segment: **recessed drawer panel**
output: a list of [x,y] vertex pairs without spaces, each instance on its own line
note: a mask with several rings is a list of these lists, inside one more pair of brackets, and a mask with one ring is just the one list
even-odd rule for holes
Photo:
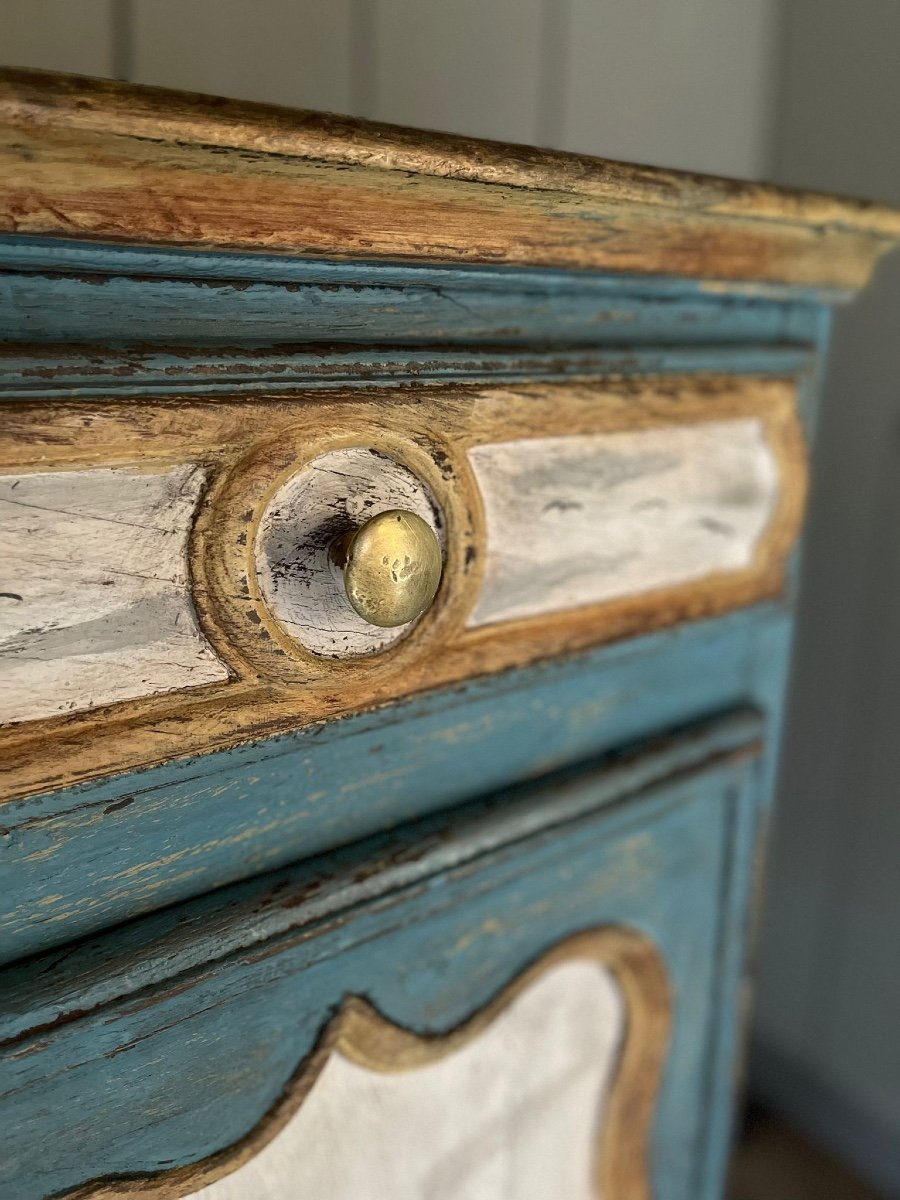
[[13,407],[0,446],[0,534],[9,576],[2,599],[0,645],[7,684],[0,700],[8,794],[23,794],[48,784],[47,764],[34,747],[52,748],[54,782],[68,783],[315,722],[434,687],[740,606],[777,594],[802,511],[805,455],[791,381],[703,376],[507,388],[427,387],[365,399],[302,396],[240,401],[24,404]]
[[4,971],[0,1103],[4,1124],[3,1193],[27,1200],[49,1197],[199,1196],[206,1200],[366,1200],[507,1196],[530,1200],[558,1194],[577,1200],[690,1200],[715,1193],[722,1123],[727,1121],[733,1002],[744,947],[739,905],[752,859],[757,813],[756,767],[761,724],[751,711],[739,711],[605,763],[576,770],[149,917],[59,954],[41,956]]

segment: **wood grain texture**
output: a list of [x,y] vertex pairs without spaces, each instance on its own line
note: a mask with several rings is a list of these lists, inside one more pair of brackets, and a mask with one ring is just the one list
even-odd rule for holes
[[[4,1046],[0,1058],[0,1110],[11,1113],[3,1182],[24,1200],[85,1185],[105,1173],[111,1188],[167,1167],[189,1166],[241,1141],[289,1090],[296,1068],[321,1046],[321,1029],[343,998],[365,988],[367,1000],[388,1020],[420,1036],[441,1037],[467,1021],[545,952],[573,934],[610,923],[641,931],[657,946],[678,1001],[661,1094],[649,1070],[640,1070],[641,1087],[623,1117],[634,1136],[648,1109],[654,1112],[652,1142],[655,1200],[712,1200],[717,1194],[704,1177],[711,1152],[703,1099],[731,1067],[718,1048],[732,1017],[721,1001],[743,953],[743,933],[729,918],[734,857],[752,859],[752,832],[758,797],[753,759],[740,754],[681,775],[600,812],[589,811],[598,776],[571,777],[569,797],[581,795],[581,812],[555,822],[553,804],[542,799],[543,829],[519,826],[517,808],[498,803],[484,818],[496,836],[491,850],[477,839],[466,849],[467,820],[454,822],[457,862],[411,886],[392,888],[316,922],[307,920],[311,863],[297,865],[290,874],[243,885],[253,943],[188,965],[171,958],[163,981],[88,1010],[73,1011],[52,985],[62,966],[58,954],[22,964],[6,976],[12,1006],[51,1011],[58,1019]],[[399,830],[372,846],[356,846],[319,863],[335,889],[391,866],[404,839],[412,863],[420,830]],[[144,922],[134,922],[67,956],[66,967],[75,972],[112,942],[124,956],[116,978],[139,982],[144,962],[161,964],[170,947],[143,942]],[[171,932],[188,948],[204,930],[204,916],[194,908],[168,911]],[[52,1139],[35,1121],[48,1104],[62,1115]],[[43,1006],[19,992],[24,973],[46,995]],[[220,892],[197,903],[228,905],[229,894]],[[73,1122],[70,1097],[82,1096]],[[646,1156],[631,1154],[632,1172]],[[41,1136],[43,1153],[28,1153]],[[737,958],[720,959],[724,944]]]
[[367,124],[344,119],[34,72],[8,70],[0,82],[0,124],[3,134],[0,228],[10,233],[322,255],[588,268],[724,280],[757,280],[856,288],[866,280],[877,258],[900,241],[900,213],[884,207],[548,152]]
[[501,849],[509,842],[563,828],[569,823],[636,798],[672,780],[704,770],[712,763],[733,763],[759,753],[767,735],[767,723],[759,709],[745,705],[717,709],[714,715],[649,736],[613,736],[616,750],[507,786],[487,796],[461,793],[457,805],[413,819],[376,826],[375,833],[290,863],[287,867],[227,888],[217,888],[115,930],[106,929],[81,942],[77,960],[53,954],[33,955],[5,968],[5,1003],[0,1016],[0,1045],[28,1038],[63,1014],[96,1010],[177,978],[197,962],[210,962],[245,953],[262,943],[337,919],[342,914],[406,888],[421,889],[430,878]]
[[468,623],[470,628],[644,594],[723,572],[747,569],[756,557],[758,542],[771,521],[781,488],[778,466],[760,420],[742,419],[703,422],[694,425],[604,434],[531,439],[471,447],[469,456],[485,508],[486,547],[483,583]]
[[198,629],[189,588],[187,554],[189,530],[206,477],[202,469],[190,464],[167,470],[112,468],[0,475],[0,656],[5,684],[0,691],[0,724],[12,724],[226,680],[229,674]]
[[265,255],[158,253],[86,245],[80,254],[46,252],[46,238],[39,245],[0,238],[0,299],[4,312],[0,342],[123,343],[138,349],[177,347],[182,355],[206,346],[245,351],[284,344],[291,348],[339,343],[375,348],[424,346],[431,352],[462,344],[469,351],[527,345],[532,355],[545,346],[674,346],[681,344],[808,343],[816,339],[815,308],[835,294],[804,294],[793,305],[777,288],[763,289],[763,295],[728,294],[727,300],[704,292],[699,284],[666,280],[506,268],[318,262]]
[[[547,953],[477,1013],[445,1035],[423,1038],[390,1022],[362,998],[348,997],[279,1103],[244,1140],[207,1161],[153,1178],[103,1186],[89,1192],[98,1200],[119,1200],[134,1195],[163,1198],[190,1196],[202,1200],[289,1200],[299,1193],[336,1200],[418,1200],[423,1196],[473,1200],[542,1200],[556,1188],[573,1200],[650,1200],[649,1134],[669,1032],[670,1010],[665,966],[650,942],[628,930],[607,928],[572,937]],[[335,1155],[334,1132],[339,1129],[351,1153]]]
[[[193,532],[191,554],[193,593],[204,634],[232,674],[232,681],[163,701],[148,701],[107,714],[88,743],[70,718],[39,730],[67,747],[68,780],[216,747],[352,711],[430,688],[757,601],[780,593],[786,559],[800,525],[805,489],[805,447],[795,407],[795,384],[785,380],[696,377],[502,389],[454,388],[332,401],[310,396],[259,403],[220,400],[213,403],[95,405],[87,416],[82,405],[16,405],[6,423],[6,453],[13,462],[63,466],[108,457],[120,462],[140,461],[151,444],[155,460],[203,461],[210,472],[210,490]],[[564,612],[466,630],[487,561],[482,503],[466,457],[471,446],[526,437],[607,433],[657,427],[690,427],[713,418],[760,420],[781,479],[778,505],[749,565],[633,597],[628,596]],[[313,655],[287,634],[266,603],[253,565],[257,531],[271,497],[317,454],[343,446],[361,446],[387,454],[422,480],[445,516],[447,547],[444,580],[435,603],[410,636],[383,654],[337,662]],[[6,796],[46,786],[46,774],[35,761],[27,733],[7,735],[3,751]]]

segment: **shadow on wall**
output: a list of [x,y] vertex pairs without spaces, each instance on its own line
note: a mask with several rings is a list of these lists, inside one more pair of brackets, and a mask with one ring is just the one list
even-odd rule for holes
[[[889,1196],[900,1196],[900,937],[900,576],[900,258],[882,263],[873,285],[836,323],[804,564],[797,648],[762,944],[762,965],[751,1071],[756,1092],[870,1177]],[[900,4],[890,0],[789,0],[785,7],[783,83],[775,161],[780,182],[865,195],[900,205]]]

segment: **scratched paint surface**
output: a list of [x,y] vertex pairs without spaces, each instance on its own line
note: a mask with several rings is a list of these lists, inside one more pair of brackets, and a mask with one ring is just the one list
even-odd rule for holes
[[[639,929],[660,945],[674,985],[675,1023],[651,1153],[659,1200],[719,1200],[728,1137],[737,1009],[758,806],[768,800],[790,629],[789,600],[433,694],[358,717],[75,787],[4,805],[0,893],[16,899],[0,913],[5,959],[52,948],[4,968],[0,1025],[13,1040],[0,1055],[0,1116],[7,1132],[0,1193],[35,1200],[108,1172],[152,1172],[214,1152],[246,1135],[272,1106],[346,994],[364,991],[393,1022],[427,1037],[461,1023],[560,938],[605,920]],[[824,336],[828,290],[595,273],[316,261],[266,254],[189,252],[19,237],[0,239],[1,378],[5,398],[232,392],[431,378],[521,378],[685,370],[792,372],[805,369]],[[601,784],[588,769],[577,807],[559,776],[530,789],[525,781],[620,748],[632,740],[747,702],[761,707],[768,746],[759,775],[719,730],[700,739],[720,765],[704,770],[680,733],[663,778],[625,761],[628,787],[605,758]],[[448,810],[427,854],[423,820],[437,821]],[[721,252],[709,242],[710,271]]]
[[7,961],[306,856],[320,853],[389,827],[619,746],[728,706],[750,701],[777,715],[787,664],[789,613],[780,606],[767,606],[606,647],[588,654],[488,677],[368,713],[222,751],[6,803],[1,814],[10,838],[0,859],[0,893],[16,899],[0,912],[0,961]]
[[189,527],[204,481],[204,470],[189,464],[154,473],[120,469],[96,469],[0,476],[0,568],[3,574],[0,602],[0,652],[4,681],[0,694],[0,723],[14,723],[227,679],[228,674],[199,631],[190,596],[186,556]]
[[291,637],[315,653],[336,659],[381,651],[409,634],[415,623],[381,630],[362,619],[349,604],[340,572],[331,561],[329,551],[334,537],[393,507],[413,512],[430,524],[439,540],[444,541],[442,512],[424,483],[411,471],[383,453],[359,446],[337,449],[318,456],[295,473],[271,499],[263,515],[256,540],[255,559],[260,589],[276,620]]

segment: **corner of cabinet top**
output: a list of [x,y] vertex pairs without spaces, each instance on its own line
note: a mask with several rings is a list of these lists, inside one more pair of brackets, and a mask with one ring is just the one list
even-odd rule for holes
[[900,242],[900,211],[864,202],[446,134],[430,133],[336,116],[47,72],[10,68],[0,70],[0,231],[19,235],[308,256],[542,267],[680,277],[725,283],[770,284],[847,293],[862,287],[880,255]]

